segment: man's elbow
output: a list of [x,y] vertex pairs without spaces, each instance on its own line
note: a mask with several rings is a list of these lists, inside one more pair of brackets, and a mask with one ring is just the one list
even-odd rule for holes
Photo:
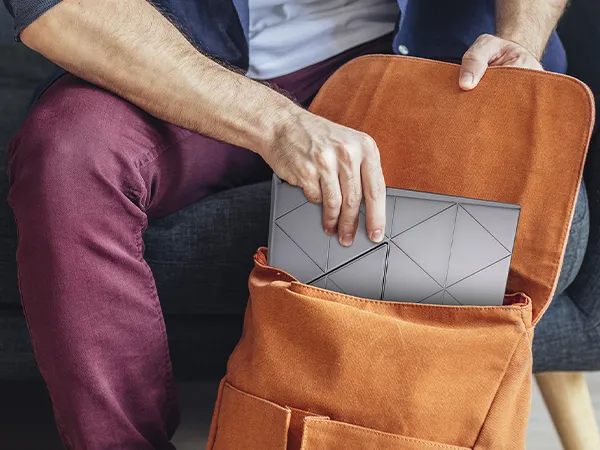
[[49,42],[52,38],[49,32],[47,25],[48,20],[52,21],[52,18],[48,19],[47,17],[41,16],[28,25],[21,31],[19,36],[22,43],[34,50],[40,52],[44,52],[44,42]]

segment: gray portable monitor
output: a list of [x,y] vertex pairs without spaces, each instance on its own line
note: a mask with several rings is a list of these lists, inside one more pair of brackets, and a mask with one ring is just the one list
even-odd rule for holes
[[322,206],[309,203],[300,188],[294,187],[274,176],[272,185],[271,216],[268,259],[269,264],[287,272],[302,282],[322,288],[360,297],[388,301],[459,305],[501,305],[503,301],[520,210],[518,205],[391,188],[387,188],[385,237],[381,243],[373,243],[368,238],[365,225],[366,220],[364,203],[360,209],[358,230],[354,243],[349,247],[341,246],[337,236],[327,236],[322,227]]

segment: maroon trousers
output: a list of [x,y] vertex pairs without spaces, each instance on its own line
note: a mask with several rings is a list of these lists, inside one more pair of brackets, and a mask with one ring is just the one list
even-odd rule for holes
[[[21,296],[38,365],[49,389],[60,434],[68,449],[171,449],[170,441],[180,420],[163,318],[152,274],[143,257],[142,235],[149,217],[163,216],[224,189],[268,179],[272,172],[260,157],[250,151],[202,136],[155,118],[117,96],[68,74],[53,84],[37,102],[9,148],[10,203],[16,218],[19,236],[17,258]],[[305,106],[324,82],[341,64],[361,54],[390,52],[389,36],[356,48],[307,69],[271,81],[293,94]]]

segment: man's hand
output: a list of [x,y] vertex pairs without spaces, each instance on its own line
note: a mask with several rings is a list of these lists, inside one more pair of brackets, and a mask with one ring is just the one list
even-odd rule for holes
[[310,201],[324,203],[324,227],[331,235],[338,231],[341,243],[348,245],[353,241],[357,226],[360,202],[364,193],[367,207],[367,230],[372,240],[382,240],[385,223],[385,189],[377,148],[373,140],[363,133],[336,124],[308,112],[274,90],[219,65],[196,50],[175,27],[146,0],[63,0],[20,33],[24,43],[74,74],[118,94],[158,118],[194,131],[259,153],[282,179],[303,188]]
[[463,90],[470,90],[477,86],[489,66],[509,66],[543,70],[540,61],[549,38],[557,23],[565,7],[567,0],[496,0],[496,36],[485,34],[479,37],[464,55],[460,72],[459,85]]
[[464,90],[470,90],[477,86],[488,67],[497,66],[505,66],[519,67],[540,70],[544,70],[541,64],[534,55],[522,46],[512,41],[488,34],[484,34],[477,39],[468,51],[464,54],[460,71],[459,86]]
[[369,135],[334,123],[301,109],[282,124],[280,130],[274,134],[275,138],[260,154],[279,176],[291,184],[301,187],[310,203],[323,203],[323,226],[326,233],[330,235],[338,234],[338,239],[342,245],[349,245],[353,242],[358,224],[359,208],[364,194],[367,214],[366,228],[370,239],[375,242],[380,242],[383,238],[383,232],[385,225],[385,202],[386,190],[379,157],[379,152],[375,142]]

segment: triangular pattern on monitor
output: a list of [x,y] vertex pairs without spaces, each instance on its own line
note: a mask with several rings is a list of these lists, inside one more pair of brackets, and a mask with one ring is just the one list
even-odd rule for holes
[[400,249],[393,244],[390,247],[388,259],[388,267],[394,267],[394,272],[388,271],[385,281],[383,300],[394,301],[419,302],[432,295],[442,288],[431,276],[426,273]]
[[457,216],[446,284],[451,285],[463,279],[508,256],[509,252],[484,228],[477,222],[461,207],[459,207]]
[[298,187],[292,186],[287,183],[281,183],[277,188],[277,199],[275,203],[275,218],[279,218],[283,215],[293,210],[303,204],[308,202],[302,190]]
[[279,252],[274,257],[271,263],[273,266],[278,267],[286,272],[291,274],[300,281],[306,283],[314,279],[323,273],[323,272],[304,252],[301,248],[296,245],[283,231],[276,223],[273,227],[274,238],[277,243]]
[[322,211],[321,206],[309,203],[307,203],[276,220],[276,223],[323,271],[327,270],[327,260],[329,245],[329,236],[324,233],[322,223]]
[[322,230],[322,206],[308,203],[300,188],[274,182],[275,194],[270,241],[269,264],[290,273],[300,281],[333,291],[374,299],[382,297],[388,301],[407,301],[453,305],[464,304],[500,304],[504,293],[519,213],[519,206],[389,188],[386,198],[386,226],[384,243],[372,243],[366,233],[366,209],[363,201],[360,209],[358,230],[354,244],[348,248],[340,245],[337,236],[329,237]]
[[440,304],[438,305],[444,304],[444,294],[445,294],[443,290],[440,290],[434,294],[420,301],[420,303],[435,304]]
[[457,206],[455,205],[430,218],[425,221],[393,238],[393,242],[401,249],[424,270],[443,287],[446,279],[448,263],[457,211]]
[[518,220],[518,214],[515,213],[515,208],[497,208],[481,205],[462,204],[461,206],[471,215],[511,253],[513,249],[515,236]]
[[310,285],[324,289],[337,292],[343,294],[344,293],[333,281],[328,278],[328,276],[324,276],[310,283]]
[[452,305],[456,306],[457,305],[461,305],[460,301],[459,303],[447,290],[445,291],[444,292],[444,303],[442,304],[448,305]]
[[327,289],[333,291],[344,294],[346,293],[330,279],[328,278],[327,278]]
[[387,251],[387,245],[384,245],[379,248],[342,267],[329,275],[329,279],[342,290],[346,292],[352,292],[352,295],[365,298],[376,299],[380,299],[383,285],[383,280],[385,269],[385,263]]
[[[385,236],[390,237],[391,235],[393,216],[395,197],[391,196],[386,196],[386,222],[385,233],[384,231]],[[366,216],[366,206],[364,202],[360,205],[360,212]]]
[[325,277],[323,277],[310,283],[313,286],[324,289],[327,289],[327,278]]
[[[340,266],[357,257],[380,244],[371,241],[365,232],[357,232],[355,239],[352,245],[348,247],[342,246],[339,242],[337,235],[329,237],[329,256],[327,270],[330,270]],[[366,226],[366,218],[363,214],[359,214],[359,219],[358,230],[364,230]]]
[[434,200],[426,200],[400,196],[395,198],[395,203],[393,215],[392,236],[395,236],[422,222],[446,209],[453,205],[453,203]]
[[392,235],[393,217],[395,207],[395,201],[396,201],[395,197],[387,196],[386,199],[386,221],[385,234],[389,239]]
[[497,294],[504,291],[506,284],[506,278],[510,264],[510,257],[508,256],[503,259],[475,274],[462,280],[446,289],[460,304],[486,304],[487,299],[489,305],[498,304]]

